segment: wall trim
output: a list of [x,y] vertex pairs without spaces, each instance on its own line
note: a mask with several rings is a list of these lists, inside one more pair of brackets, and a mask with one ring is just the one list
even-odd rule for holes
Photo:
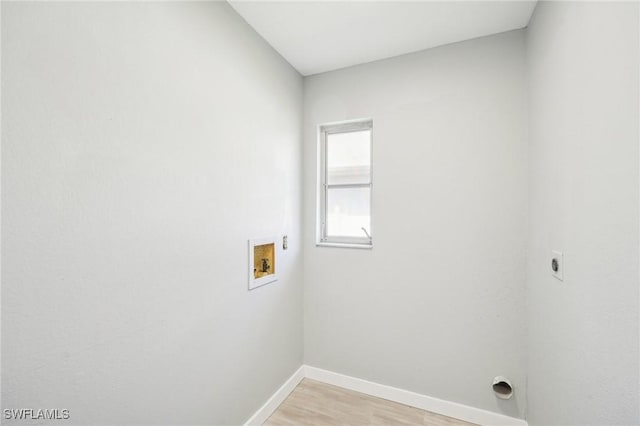
[[527,422],[524,420],[473,407],[424,395],[409,391],[356,378],[310,366],[305,366],[305,377],[315,380],[396,402],[439,414],[481,425],[502,426],[528,426]]
[[303,364],[245,424],[245,426],[262,425],[293,390],[303,378],[307,378],[396,402],[417,408],[480,425],[495,426],[529,426],[525,420],[504,415],[486,410],[428,396],[405,390],[341,374]]
[[258,426],[262,425],[289,395],[305,376],[305,367],[303,364],[265,403],[262,407],[255,412],[244,425],[247,426]]

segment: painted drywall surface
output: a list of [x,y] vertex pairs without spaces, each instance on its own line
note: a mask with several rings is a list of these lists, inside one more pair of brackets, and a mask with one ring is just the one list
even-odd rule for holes
[[[529,341],[528,419],[531,425],[639,424],[638,281],[638,130],[639,20],[637,3],[540,2],[527,32],[530,109],[530,235],[527,289]],[[551,249],[564,252],[564,281],[560,282],[550,275]]]
[[[305,362],[310,365],[372,381],[515,416],[522,416],[525,402],[525,256],[527,217],[527,162],[524,34],[520,30],[305,78],[304,175]],[[359,118],[373,118],[373,250],[315,247],[317,124]],[[516,388],[514,400],[497,400],[490,388],[495,375],[510,376]]]
[[[70,409],[70,424],[239,424],[248,418],[302,363],[301,206],[301,130],[302,78],[223,2],[169,3],[2,3],[2,247],[2,407]],[[289,235],[289,248],[279,260],[279,282],[247,292],[248,239],[285,234]]]

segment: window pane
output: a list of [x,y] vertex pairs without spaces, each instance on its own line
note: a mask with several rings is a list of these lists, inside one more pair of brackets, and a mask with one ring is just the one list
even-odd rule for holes
[[361,228],[365,228],[368,233],[371,234],[370,221],[370,188],[330,188],[327,192],[327,215],[326,232],[327,236],[360,237],[366,238],[368,234]]
[[327,183],[331,184],[370,183],[370,143],[371,131],[368,130],[342,133],[327,134]]

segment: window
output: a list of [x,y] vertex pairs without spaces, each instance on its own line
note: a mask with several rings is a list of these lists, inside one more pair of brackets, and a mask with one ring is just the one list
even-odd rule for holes
[[372,120],[320,126],[320,167],[318,245],[340,245],[358,247],[372,247],[371,210],[372,178]]

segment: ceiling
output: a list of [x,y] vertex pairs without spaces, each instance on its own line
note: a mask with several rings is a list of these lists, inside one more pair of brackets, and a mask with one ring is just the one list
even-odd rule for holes
[[303,75],[310,75],[395,56],[424,49],[526,27],[535,7],[535,1],[402,1],[375,2],[351,1],[248,1],[228,0],[232,7],[274,48]]

